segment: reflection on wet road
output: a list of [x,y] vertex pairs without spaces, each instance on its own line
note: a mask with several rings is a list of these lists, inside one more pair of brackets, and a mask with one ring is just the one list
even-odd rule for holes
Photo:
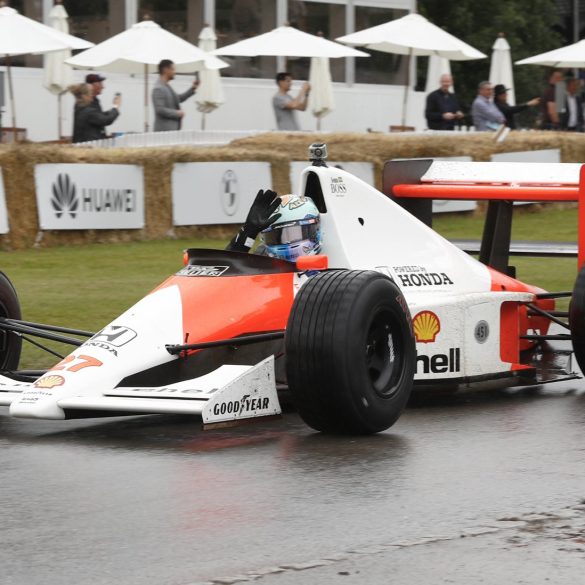
[[[295,414],[285,414],[284,420],[227,430],[202,432],[191,418],[158,416],[63,422],[12,420],[0,411],[0,492],[2,500],[0,563],[3,585],[103,584],[154,585],[257,581],[272,584],[326,582],[359,582],[384,583],[389,574],[402,575],[407,583],[429,583],[429,562],[469,553],[466,576],[461,564],[461,581],[450,575],[452,583],[469,583],[473,565],[486,565],[490,541],[513,546],[513,522],[525,523],[530,514],[580,513],[578,506],[585,496],[582,471],[585,463],[585,398],[583,381],[571,381],[538,390],[427,399],[408,409],[394,428],[377,436],[355,438],[322,436],[309,430]],[[556,551],[560,546],[552,536],[533,545]],[[459,536],[476,534],[472,544],[461,543]],[[570,541],[578,551],[578,534]]]

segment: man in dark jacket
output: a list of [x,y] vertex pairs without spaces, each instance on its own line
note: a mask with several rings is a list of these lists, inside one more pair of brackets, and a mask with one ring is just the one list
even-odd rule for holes
[[534,106],[538,106],[540,103],[540,98],[538,97],[532,99],[526,103],[513,106],[507,103],[507,94],[508,88],[501,84],[497,84],[494,89],[494,103],[504,116],[506,126],[512,129],[516,129],[515,115],[520,112],[525,110],[529,107]]
[[584,124],[583,101],[582,96],[578,94],[578,80],[570,76],[566,81],[566,92],[564,108],[560,116],[561,129],[567,131],[580,132],[584,132]]
[[455,123],[463,119],[464,115],[460,108],[458,100],[454,93],[449,91],[454,82],[451,75],[445,74],[440,77],[440,88],[432,92],[427,96],[425,114],[427,121],[428,128],[434,130],[454,130]]
[[118,116],[118,112],[119,98],[115,98],[113,108],[106,112],[102,112],[100,108],[95,107],[93,100],[93,90],[90,84],[85,83],[71,86],[70,90],[76,98],[74,113],[74,118],[72,142],[74,143],[91,141],[101,139],[105,137],[105,127],[111,124]]

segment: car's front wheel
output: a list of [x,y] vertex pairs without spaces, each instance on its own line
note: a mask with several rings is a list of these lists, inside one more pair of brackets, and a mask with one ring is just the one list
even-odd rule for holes
[[297,295],[288,320],[285,342],[288,384],[295,404],[303,420],[314,429],[325,432],[338,433],[367,434],[385,430],[396,422],[407,402],[412,389],[416,355],[409,312],[401,292],[389,278],[375,271],[349,271],[341,270],[324,272],[311,278],[301,289]]

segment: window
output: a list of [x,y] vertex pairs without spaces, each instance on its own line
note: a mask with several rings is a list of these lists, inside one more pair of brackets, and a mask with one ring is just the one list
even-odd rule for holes
[[[345,34],[345,5],[298,0],[289,0],[288,17],[290,25],[310,34],[322,34],[325,38],[332,40]],[[309,79],[310,58],[288,59],[287,68],[295,79]],[[345,59],[330,59],[330,67],[333,81],[345,81]]]
[[[356,82],[362,83],[401,85],[406,85],[408,60],[407,56],[368,50],[362,47],[357,48],[370,54],[371,58],[356,58]],[[404,16],[409,13],[404,10],[396,10],[380,8],[356,6],[355,11],[355,30],[360,31]]]
[[122,31],[113,29],[110,19],[109,3],[108,0],[65,0],[63,4],[69,15],[69,22],[70,34],[80,37],[96,44],[101,42],[113,35]]
[[[215,24],[219,48],[272,30],[276,25],[276,0],[215,0]],[[222,60],[229,62],[232,66],[221,71],[223,76],[262,78],[273,78],[276,74],[276,57],[227,57],[221,56]]]

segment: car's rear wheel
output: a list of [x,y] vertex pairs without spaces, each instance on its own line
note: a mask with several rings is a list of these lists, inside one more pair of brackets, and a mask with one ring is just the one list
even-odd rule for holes
[[[20,358],[22,341],[20,336],[12,332],[0,328],[0,370],[7,371],[17,370]],[[0,271],[0,318],[21,319],[21,313],[20,306],[16,292],[10,280]]]
[[338,433],[367,434],[382,431],[396,422],[407,402],[412,388],[416,354],[408,308],[398,287],[383,274],[372,271],[328,271],[313,277],[303,286],[297,295],[288,320],[285,342],[288,384],[295,404],[303,420],[314,429],[325,432]]
[[575,357],[580,368],[585,374],[585,266],[583,266],[579,272],[575,283],[569,309],[569,324],[573,349]]

